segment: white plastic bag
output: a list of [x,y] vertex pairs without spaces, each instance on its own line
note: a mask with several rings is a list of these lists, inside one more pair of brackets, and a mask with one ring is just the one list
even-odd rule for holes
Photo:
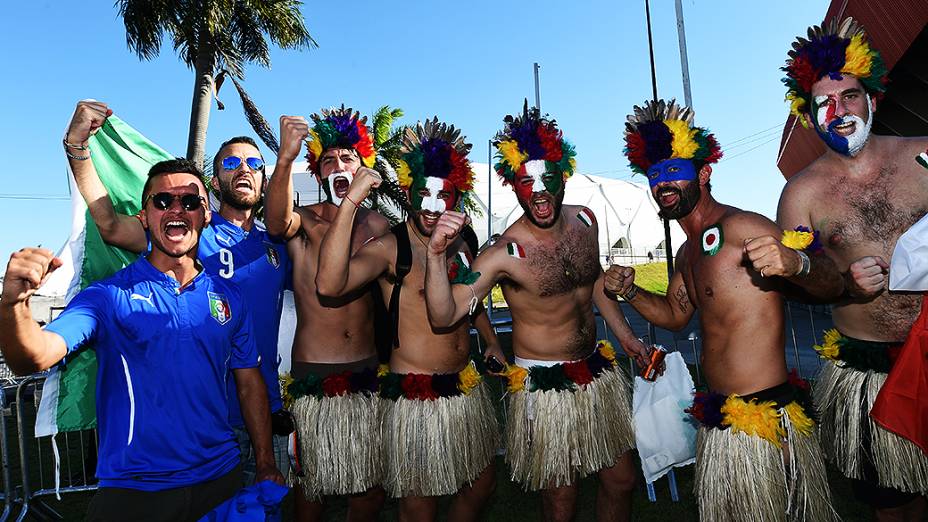
[[646,482],[653,482],[665,474],[673,467],[680,467],[694,462],[696,451],[696,427],[690,422],[684,409],[691,406],[694,392],[694,384],[680,352],[670,352],[665,357],[665,372],[652,383],[638,376],[634,379],[633,411],[637,446]]
[[928,216],[924,216],[898,238],[890,261],[889,276],[889,289],[897,291],[928,291]]

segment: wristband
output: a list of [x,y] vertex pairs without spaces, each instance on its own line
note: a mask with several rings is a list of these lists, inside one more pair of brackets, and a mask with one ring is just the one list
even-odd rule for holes
[[65,153],[68,158],[74,160],[86,160],[90,158],[91,156],[91,151],[89,150],[88,149],[86,155],[82,156],[75,155],[69,152],[67,148],[65,148]]
[[804,276],[810,273],[811,266],[811,262],[809,256],[804,252],[800,250],[795,250],[799,256],[801,262],[799,270],[793,276]]
[[638,294],[638,289],[637,285],[632,285],[631,289],[626,293],[621,295],[622,299],[627,302],[631,302]]
[[356,202],[350,198],[350,196],[346,193],[344,200],[345,199],[354,204],[357,207],[355,208],[360,208],[360,203]]
[[89,149],[89,145],[83,145],[68,143],[67,138],[63,138],[63,140],[62,141],[66,149],[69,148],[77,150],[81,150],[81,151]]

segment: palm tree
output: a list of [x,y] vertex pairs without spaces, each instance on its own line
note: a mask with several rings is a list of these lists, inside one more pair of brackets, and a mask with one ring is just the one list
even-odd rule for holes
[[219,70],[226,70],[234,77],[243,79],[245,63],[256,63],[265,67],[271,66],[267,39],[283,49],[316,48],[316,43],[307,31],[299,8],[303,2],[296,0],[116,0],[126,28],[128,46],[141,59],[150,60],[158,56],[164,35],[171,35],[174,49],[187,66],[195,71],[195,79],[186,156],[202,166],[204,159],[206,133],[209,117],[213,77]]

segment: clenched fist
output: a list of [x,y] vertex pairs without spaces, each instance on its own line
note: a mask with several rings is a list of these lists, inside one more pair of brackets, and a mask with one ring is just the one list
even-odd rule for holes
[[607,292],[623,296],[629,293],[634,285],[635,275],[635,269],[631,267],[627,267],[618,265],[613,265],[605,272],[604,285]]
[[749,238],[744,241],[743,251],[755,270],[760,273],[762,277],[769,277],[773,276],[790,277],[797,276],[802,268],[802,260],[798,252],[782,244],[780,240],[771,236],[763,236],[755,238]]
[[379,187],[383,181],[381,175],[375,170],[361,166],[353,175],[353,179],[348,191],[349,200],[357,204],[364,200],[370,193],[374,189]]
[[53,252],[46,248],[23,248],[11,255],[3,282],[1,303],[9,306],[27,301],[46,280],[53,271],[62,265],[62,261],[54,256]]
[[96,133],[106,120],[113,112],[105,103],[94,101],[80,101],[77,105],[69,125],[66,136],[66,140],[69,144],[81,146],[86,146],[90,136]]
[[301,116],[287,116],[285,115],[280,117],[280,146],[278,152],[278,162],[291,162],[295,160],[301,149],[302,143],[309,134],[309,126],[307,120]]
[[850,265],[846,278],[848,286],[848,292],[855,297],[870,297],[874,296],[885,289],[888,279],[887,275],[889,266],[880,256],[867,256],[856,261]]
[[438,220],[430,238],[428,248],[428,254],[437,256],[443,255],[469,220],[468,216],[464,213],[452,211],[447,211],[442,213]]

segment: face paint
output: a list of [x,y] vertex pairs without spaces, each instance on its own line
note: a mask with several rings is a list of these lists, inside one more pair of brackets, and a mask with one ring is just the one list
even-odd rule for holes
[[[323,179],[322,187],[328,201],[339,207],[344,198],[337,195],[339,191],[343,194],[347,194],[348,188],[353,180],[353,173],[347,172],[335,172]],[[340,190],[336,190],[337,186]]]
[[[853,157],[860,152],[868,140],[873,120],[873,113],[871,109],[871,100],[869,95],[865,93],[866,107],[868,113],[866,122],[860,117],[850,112],[839,118],[836,113],[836,103],[827,95],[815,96],[812,105],[812,113],[815,117],[814,125],[817,133],[830,148],[841,154]],[[846,125],[854,123],[854,133],[844,136],[838,133],[837,127]]]
[[[413,208],[427,212],[438,213],[442,213],[450,209],[454,202],[455,189],[447,179],[435,177],[427,177],[423,180],[416,180],[410,190],[411,201]],[[440,192],[448,192],[452,196],[445,199],[440,198]],[[422,194],[423,191],[427,191],[427,195]]]
[[653,188],[662,182],[687,181],[693,181],[697,179],[697,173],[694,165],[692,161],[685,159],[676,158],[662,161],[652,166],[648,169],[647,174],[649,185]]
[[[549,168],[548,162],[544,160],[532,160],[525,163],[516,176],[516,181],[514,186],[517,198],[526,201],[531,199],[532,194],[546,192],[555,195],[559,192],[563,184],[563,177],[552,168]],[[532,179],[532,184],[522,181],[527,179]]]

